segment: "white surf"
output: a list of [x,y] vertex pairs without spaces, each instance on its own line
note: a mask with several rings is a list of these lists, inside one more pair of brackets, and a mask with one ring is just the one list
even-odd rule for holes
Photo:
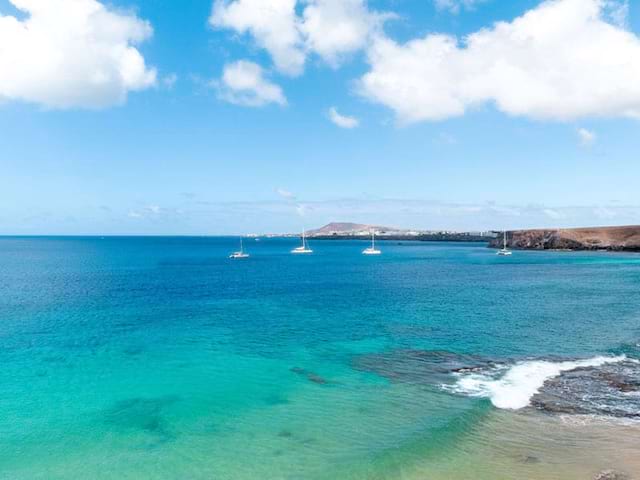
[[617,363],[627,360],[626,356],[608,357],[601,356],[583,360],[562,362],[540,361],[526,361],[518,363],[510,367],[499,368],[486,373],[458,374],[459,378],[455,385],[449,388],[452,391],[470,396],[489,398],[496,408],[517,410],[527,407],[530,403],[533,396],[537,394],[546,382],[566,372],[585,367],[597,367],[611,363]]

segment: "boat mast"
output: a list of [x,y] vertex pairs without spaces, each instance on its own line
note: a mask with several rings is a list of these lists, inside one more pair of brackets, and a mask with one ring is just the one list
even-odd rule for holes
[[503,249],[506,250],[507,248],[507,242],[506,235],[506,231],[504,231],[503,234],[504,234]]

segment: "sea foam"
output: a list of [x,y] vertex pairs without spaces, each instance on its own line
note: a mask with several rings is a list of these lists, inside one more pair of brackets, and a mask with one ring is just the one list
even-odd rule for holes
[[520,362],[510,367],[496,368],[484,373],[458,374],[459,378],[455,385],[449,388],[451,391],[469,396],[489,398],[496,408],[517,410],[528,406],[533,396],[537,394],[545,382],[566,372],[580,368],[597,367],[611,363],[624,362],[628,358],[624,356],[608,357],[601,356],[588,359],[575,361],[555,362],[541,360]]

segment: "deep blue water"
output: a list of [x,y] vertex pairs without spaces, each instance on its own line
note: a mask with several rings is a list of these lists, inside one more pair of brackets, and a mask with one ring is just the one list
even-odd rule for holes
[[459,442],[456,421],[480,422],[492,407],[486,400],[452,395],[431,381],[397,381],[359,362],[366,355],[404,351],[443,351],[509,361],[536,358],[571,359],[633,352],[640,338],[640,256],[634,254],[518,252],[511,258],[498,257],[482,244],[381,242],[382,257],[361,256],[366,241],[312,241],[313,256],[290,256],[296,239],[266,239],[244,242],[251,258],[235,262],[226,257],[239,243],[233,238],[13,238],[0,239],[0,478],[220,478],[397,478],[399,465],[391,457],[410,463],[407,452],[425,454],[439,445]]

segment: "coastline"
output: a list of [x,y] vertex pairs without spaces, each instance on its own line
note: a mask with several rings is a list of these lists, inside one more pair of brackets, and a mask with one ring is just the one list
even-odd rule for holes
[[[431,234],[409,235],[376,235],[376,241],[392,241],[439,242],[456,242],[479,243],[489,243],[490,237],[462,233],[456,234],[452,233],[450,234]],[[345,240],[368,241],[371,237],[360,235],[319,235],[317,236],[308,236],[308,240],[315,240],[330,241]]]
[[[640,226],[620,226],[616,227],[606,227],[555,229],[535,229],[507,231],[506,236],[507,247],[516,250],[549,250],[556,251],[625,252],[636,253],[640,252]],[[503,248],[503,239],[499,236],[488,243],[491,248]]]
[[[605,395],[613,385],[637,412],[637,395],[632,393],[640,364],[600,366],[566,372],[547,388],[543,408],[499,409],[504,401],[493,394],[506,384],[530,397],[533,372],[544,380],[554,374],[535,365],[540,360],[566,371],[564,362],[625,355],[640,360],[638,337],[637,261],[633,258],[605,259],[596,269],[574,256],[542,255],[534,262],[504,262],[482,244],[385,245],[383,262],[366,261],[356,243],[330,242],[318,246],[319,254],[302,260],[287,253],[294,239],[252,243],[253,262],[228,262],[225,255],[237,246],[237,238],[61,240],[53,239],[3,240],[5,330],[2,375],[6,386],[0,400],[0,477],[16,479],[55,478],[183,478],[357,480],[594,480],[607,469],[640,479],[640,423],[559,412],[567,406],[549,402],[561,390],[575,411],[584,412],[583,388]],[[456,383],[468,375],[492,395],[445,391],[440,385]]]

